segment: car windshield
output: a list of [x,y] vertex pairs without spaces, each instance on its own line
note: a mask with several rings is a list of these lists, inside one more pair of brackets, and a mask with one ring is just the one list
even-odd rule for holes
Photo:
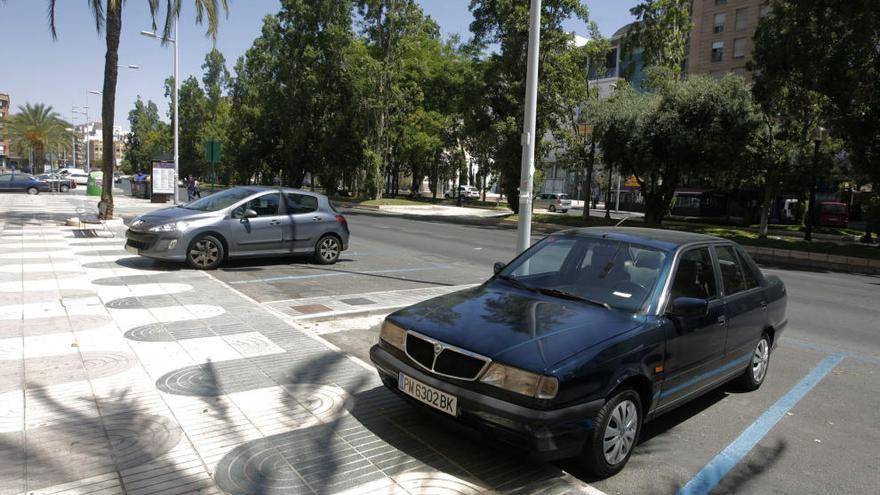
[[820,205],[820,210],[824,212],[835,214],[841,214],[846,213],[846,204],[830,203],[825,203]]
[[643,309],[659,278],[667,257],[666,252],[641,245],[576,234],[555,234],[547,237],[499,273],[500,278],[520,287],[529,289],[552,296],[582,301],[631,312],[637,312]]
[[218,211],[233,205],[239,201],[256,193],[256,190],[245,188],[234,188],[215,193],[187,204],[181,207],[188,209],[203,211]]

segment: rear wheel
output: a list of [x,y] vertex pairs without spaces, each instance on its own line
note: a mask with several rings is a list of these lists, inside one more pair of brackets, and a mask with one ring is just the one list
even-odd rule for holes
[[59,188],[60,192],[68,192],[69,190],[69,186],[65,184],[61,184]]
[[30,195],[35,195],[39,194],[39,189],[35,187],[30,187],[25,191]]
[[556,212],[556,208],[555,205],[551,205],[548,207],[548,211],[551,212]]
[[316,246],[314,256],[315,262],[319,264],[323,264],[327,265],[336,263],[342,251],[342,245],[338,238],[332,235],[326,235],[320,238]]
[[568,210],[567,209],[563,209],[562,211],[561,209],[561,213],[565,214],[565,212],[566,214]]
[[642,422],[642,408],[639,395],[632,388],[624,388],[619,391],[607,401],[597,415],[594,421],[595,428],[584,448],[578,460],[587,470],[597,477],[604,478],[611,476],[619,472],[627,463],[638,440]]
[[770,340],[767,334],[764,334],[756,345],[749,362],[748,366],[743,373],[738,379],[738,385],[742,388],[748,391],[752,391],[758,389],[762,384],[765,378],[769,366],[770,348]]
[[204,235],[193,240],[188,248],[186,261],[189,266],[195,269],[206,270],[212,270],[217,268],[222,262],[224,258],[224,250],[223,245],[216,237],[209,235]]

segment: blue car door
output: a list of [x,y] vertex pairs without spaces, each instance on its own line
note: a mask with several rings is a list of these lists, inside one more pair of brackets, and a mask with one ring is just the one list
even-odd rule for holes
[[727,330],[724,303],[721,296],[717,275],[709,246],[691,248],[681,254],[674,274],[669,296],[669,303],[680,297],[703,299],[708,302],[708,311],[705,315],[690,317],[667,316],[671,323],[667,325],[666,338],[666,354],[664,362],[664,380],[658,403],[660,407],[680,400],[713,383],[723,371],[724,348]]
[[13,174],[0,174],[0,191],[5,191],[12,190],[12,182]]
[[743,365],[748,358],[767,324],[766,313],[766,297],[763,289],[751,268],[743,264],[733,245],[722,245],[715,248],[722,276],[725,312],[728,321],[729,329],[725,345],[725,353],[728,361],[742,361]]

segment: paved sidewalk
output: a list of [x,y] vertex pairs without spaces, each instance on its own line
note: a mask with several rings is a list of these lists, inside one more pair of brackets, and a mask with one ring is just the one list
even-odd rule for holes
[[299,327],[208,275],[131,256],[122,249],[121,229],[114,238],[95,238],[88,232],[60,225],[88,201],[72,195],[4,195],[0,197],[0,366],[0,493],[255,493],[264,494],[289,493],[596,493],[554,465],[527,463],[516,453],[488,445],[467,430],[439,424],[435,416],[419,414],[381,386],[376,374]]

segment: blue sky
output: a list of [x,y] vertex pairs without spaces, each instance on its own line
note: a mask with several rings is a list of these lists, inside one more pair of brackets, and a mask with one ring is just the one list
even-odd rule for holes
[[[0,93],[9,93],[13,109],[26,102],[51,104],[66,120],[71,120],[71,105],[86,106],[88,90],[100,90],[103,82],[104,39],[97,35],[85,0],[58,0],[56,10],[57,41],[53,41],[48,29],[46,0],[8,0],[0,5]],[[172,47],[160,47],[158,41],[139,35],[140,30],[150,29],[149,11],[145,0],[128,0],[125,6],[118,62],[123,65],[134,64],[141,66],[139,70],[121,69],[117,87],[116,124],[128,128],[127,115],[138,95],[156,101],[164,118],[168,104],[164,97],[163,81],[172,71]],[[235,61],[260,33],[263,17],[278,10],[278,0],[230,0],[230,15],[220,23],[217,47],[225,54],[230,71]],[[193,0],[184,0],[180,28],[180,65],[181,81],[192,74],[201,79],[201,63],[211,47],[211,40],[205,37],[205,28],[195,25],[195,12]],[[472,17],[468,9],[469,0],[421,0],[422,8],[439,23],[444,35],[457,32],[467,40]],[[603,34],[609,35],[631,20],[629,10],[637,0],[587,0],[591,18],[598,23]],[[88,94],[89,120],[100,120],[100,96]],[[568,29],[583,35],[586,30],[582,22],[570,22]],[[76,116],[75,123],[83,123],[84,117]]]

